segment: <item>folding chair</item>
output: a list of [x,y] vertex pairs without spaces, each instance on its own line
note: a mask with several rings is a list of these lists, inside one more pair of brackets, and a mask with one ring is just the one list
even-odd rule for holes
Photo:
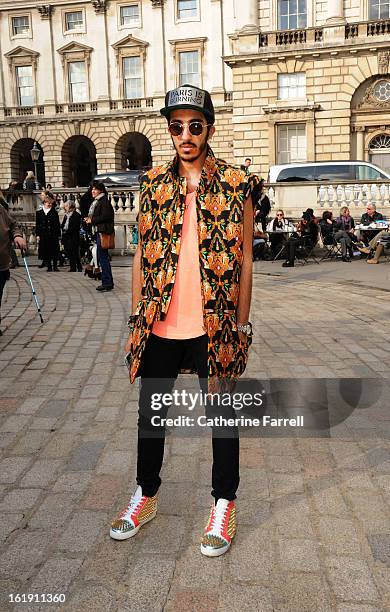
[[378,244],[382,245],[384,250],[383,251],[383,255],[386,259],[387,263],[388,262],[390,261],[390,238],[383,238],[378,241]]
[[333,235],[331,244],[325,244],[323,235],[322,234],[321,227],[319,230],[322,241],[325,251],[324,255],[321,257],[320,262],[327,260],[336,260],[337,258],[342,256],[341,248],[341,244],[335,240]]
[[316,247],[317,243],[313,245],[308,235],[307,238],[302,245],[297,245],[296,250],[296,256],[297,262],[301,262],[302,266],[308,264],[311,258],[315,263],[320,264],[320,261],[315,254],[314,250]]

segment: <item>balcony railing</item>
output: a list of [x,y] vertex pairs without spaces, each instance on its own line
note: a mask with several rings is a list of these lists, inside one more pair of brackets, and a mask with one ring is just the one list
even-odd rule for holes
[[[116,252],[122,254],[135,252],[135,239],[137,222],[136,218],[139,208],[139,186],[134,187],[108,188],[108,198],[114,210],[114,220],[116,235]],[[4,195],[8,203],[10,213],[25,233],[29,246],[29,252],[33,254],[36,250],[35,225],[35,213],[41,203],[38,191],[3,191]],[[61,218],[63,217],[66,201],[73,201],[79,210],[80,200],[87,188],[69,188],[67,189],[53,189],[57,202],[57,209]]]
[[296,183],[274,183],[268,185],[268,193],[273,209],[280,208],[285,211],[286,216],[300,217],[303,210],[309,207],[314,209],[317,216],[321,216],[324,210],[330,210],[338,217],[340,207],[346,206],[350,209],[351,215],[357,218],[363,214],[368,203],[375,204],[377,210],[390,219],[390,181],[356,181],[352,182],[342,181],[329,183],[311,182],[305,182]]
[[[275,47],[279,49],[297,45],[309,45],[315,43],[324,43],[324,32],[327,27],[334,27],[332,26],[321,27],[269,32],[261,32],[259,35],[259,48],[263,49]],[[345,40],[351,40],[372,37],[390,35],[390,18],[383,20],[376,20],[354,23],[349,23],[345,25]]]

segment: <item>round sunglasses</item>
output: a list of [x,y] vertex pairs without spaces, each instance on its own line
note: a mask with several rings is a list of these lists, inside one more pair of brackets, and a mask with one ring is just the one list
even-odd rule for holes
[[172,136],[180,136],[183,132],[185,127],[188,126],[189,132],[194,136],[198,136],[202,134],[203,130],[212,124],[204,124],[200,121],[194,120],[189,122],[173,121],[169,123],[168,129]]

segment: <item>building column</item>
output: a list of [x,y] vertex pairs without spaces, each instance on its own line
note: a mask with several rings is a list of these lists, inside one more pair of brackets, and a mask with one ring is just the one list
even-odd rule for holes
[[238,30],[250,30],[258,28],[259,24],[259,15],[258,0],[245,0],[244,2],[241,0],[236,0],[235,6],[236,10],[236,21]]
[[209,55],[214,58],[210,66],[210,82],[212,85],[211,93],[224,93],[224,74],[223,76],[224,64],[222,58],[223,54],[222,37],[223,36],[221,24],[221,0],[211,0],[210,10],[211,12],[210,16],[211,18],[213,36],[210,36],[207,42]]
[[335,23],[344,21],[344,4],[343,0],[328,0],[328,11],[327,22]]
[[166,51],[165,46],[165,39],[164,30],[165,26],[164,21],[164,6],[165,0],[151,0],[154,11],[151,24],[150,23],[153,39],[153,45],[149,46],[149,51],[153,56],[153,62],[154,72],[152,81],[154,84],[154,90],[152,93],[153,97],[164,97],[167,87]]
[[359,160],[365,160],[364,143],[365,130],[363,126],[357,126],[355,127],[356,135],[356,159]]

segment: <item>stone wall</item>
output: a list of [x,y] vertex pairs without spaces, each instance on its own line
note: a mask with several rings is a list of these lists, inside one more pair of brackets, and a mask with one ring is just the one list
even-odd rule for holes
[[[67,140],[72,136],[83,135],[90,139],[95,146],[98,172],[113,171],[118,171],[116,146],[119,139],[126,133],[139,132],[145,135],[149,140],[152,146],[153,165],[159,164],[172,158],[173,150],[171,140],[166,128],[166,119],[156,114],[152,114],[141,117],[124,117],[119,119],[114,117],[86,118],[75,121],[58,121],[35,123],[29,125],[5,124],[1,131],[2,137],[0,141],[0,187],[6,188],[11,179],[18,179],[22,177],[12,176],[11,163],[11,149],[14,143],[23,138],[31,138],[40,144],[44,152],[46,182],[59,186],[64,179],[63,148]],[[216,133],[211,144],[216,155],[225,159],[230,163],[242,163],[241,158],[234,160],[232,124],[232,111],[224,110],[216,113]]]
[[[233,63],[234,97],[233,126],[234,136],[234,151],[236,158],[248,156],[253,158],[255,169],[259,168],[263,175],[267,174],[269,165],[277,163],[277,150],[276,133],[278,124],[304,122],[307,127],[307,160],[339,160],[348,159],[355,155],[354,140],[355,135],[351,133],[352,122],[351,101],[354,93],[361,84],[379,73],[377,51],[372,49],[366,49],[356,53],[337,53],[337,56],[326,54],[314,58],[310,55],[299,57],[303,59],[269,57],[267,62],[261,58]],[[291,102],[277,102],[277,73],[301,72],[306,72],[306,100]],[[390,127],[390,107],[375,110],[366,116],[366,125],[375,124]]]

